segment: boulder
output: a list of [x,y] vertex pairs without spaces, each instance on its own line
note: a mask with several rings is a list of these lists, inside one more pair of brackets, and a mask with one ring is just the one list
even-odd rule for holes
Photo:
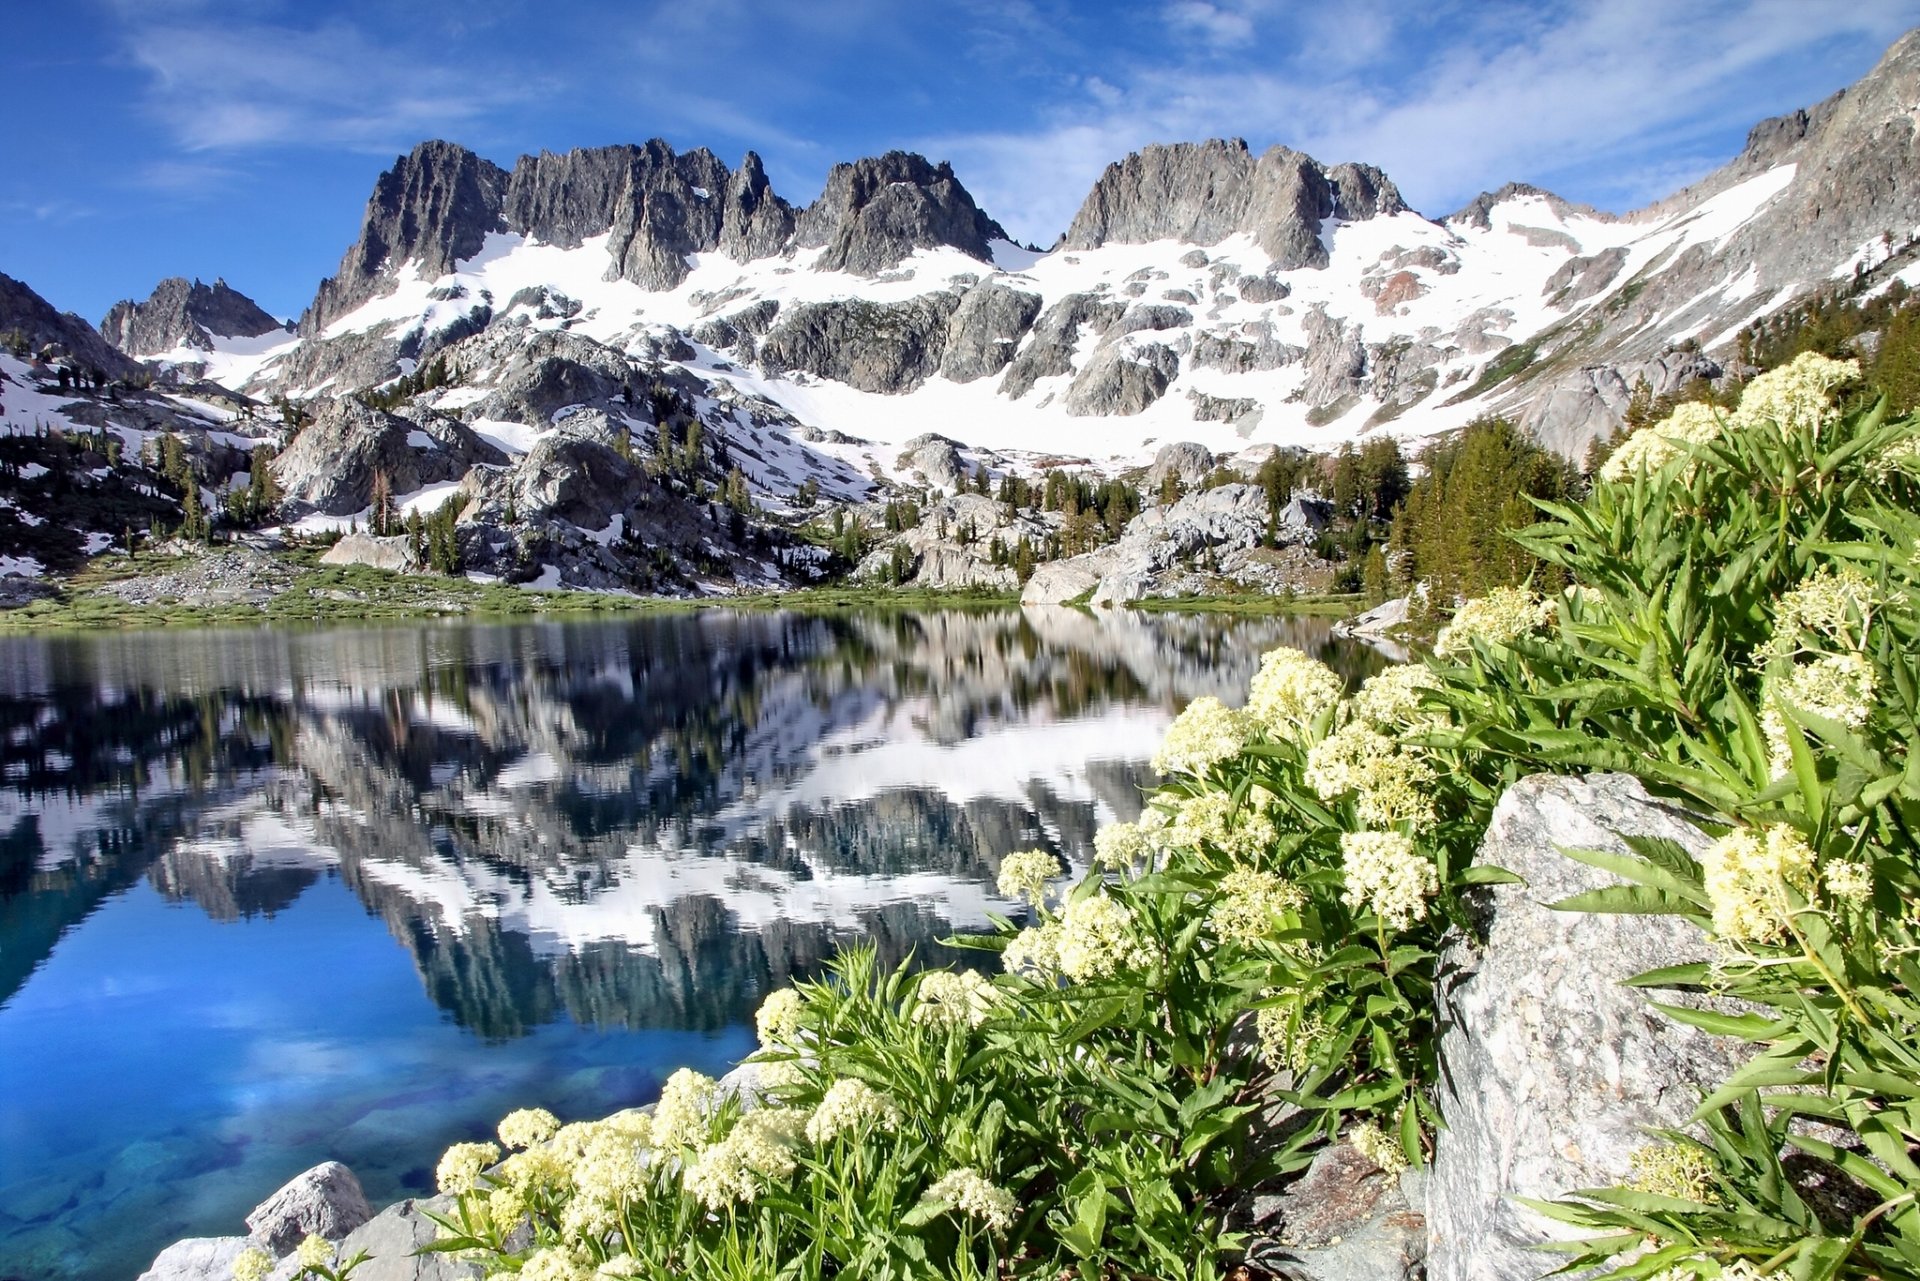
[[[1578,1188],[1610,1185],[1624,1178],[1648,1127],[1682,1127],[1703,1095],[1735,1070],[1744,1057],[1738,1044],[1677,1023],[1651,1008],[1648,993],[1622,984],[1646,970],[1702,958],[1710,948],[1696,927],[1677,918],[1556,912],[1547,904],[1613,882],[1613,877],[1562,855],[1564,848],[1627,852],[1622,833],[1672,839],[1697,855],[1710,840],[1681,809],[1652,797],[1630,776],[1600,775],[1587,778],[1533,776],[1512,786],[1497,805],[1479,853],[1479,863],[1507,868],[1525,881],[1478,892],[1485,946],[1459,940],[1448,946],[1439,963],[1439,1105],[1445,1128],[1433,1162],[1426,1209],[1430,1235],[1428,1274],[1435,1281],[1501,1281],[1542,1276],[1556,1265],[1536,1247],[1572,1233],[1516,1203],[1515,1197],[1552,1198]],[[1680,994],[1656,993],[1657,1000],[1685,1001]]]
[[364,1249],[371,1257],[353,1272],[354,1281],[468,1281],[484,1274],[478,1265],[444,1253],[414,1253],[438,1238],[438,1228],[426,1215],[427,1210],[444,1215],[452,1210],[451,1198],[442,1197],[429,1200],[404,1200],[382,1211],[347,1235],[338,1245],[344,1258]]
[[896,461],[896,467],[922,476],[927,484],[948,490],[956,490],[970,479],[971,473],[958,451],[957,442],[934,433],[926,433],[907,441]]
[[240,1255],[255,1244],[243,1235],[226,1237],[189,1238],[176,1242],[162,1250],[150,1266],[135,1281],[231,1281],[233,1264]]
[[368,509],[376,475],[384,474],[394,496],[409,493],[431,483],[461,479],[474,463],[500,463],[505,456],[455,419],[418,410],[409,418],[377,410],[353,398],[327,402],[271,465],[285,496],[289,515],[318,512],[333,516],[349,516]]
[[998,392],[1014,400],[1022,397],[1041,379],[1074,373],[1073,355],[1079,343],[1083,326],[1096,337],[1104,337],[1126,312],[1126,303],[1089,292],[1068,294],[1047,308],[1033,327],[1031,336],[1008,366]]
[[1156,493],[1169,474],[1176,475],[1184,484],[1194,485],[1205,479],[1214,467],[1214,457],[1207,448],[1195,442],[1173,442],[1161,447],[1147,473],[1146,488],[1149,494]]
[[329,1160],[298,1175],[253,1210],[245,1219],[252,1238],[275,1255],[286,1255],[308,1235],[317,1235],[337,1242],[374,1217],[357,1177],[343,1164]]
[[1349,619],[1336,622],[1331,629],[1334,635],[1342,637],[1382,637],[1405,625],[1409,615],[1410,598],[1403,596],[1386,601]]
[[963,383],[1000,373],[1012,359],[1016,349],[1039,315],[1041,296],[989,280],[966,292],[951,318],[940,373],[949,380]]
[[1323,1148],[1302,1175],[1277,1196],[1256,1198],[1253,1215],[1262,1235],[1249,1250],[1249,1261],[1291,1281],[1414,1281],[1420,1277],[1427,1247],[1425,1219],[1423,1214],[1425,1173],[1411,1170],[1392,1176],[1347,1144],[1339,1141]]
[[1075,416],[1130,416],[1142,412],[1160,398],[1179,371],[1179,358],[1171,348],[1159,342],[1105,344],[1091,357],[1070,386],[1064,403],[1068,414]]
[[321,556],[321,563],[328,565],[364,565],[379,569],[404,573],[420,572],[423,566],[410,538],[403,535],[382,537],[363,532],[348,534]]

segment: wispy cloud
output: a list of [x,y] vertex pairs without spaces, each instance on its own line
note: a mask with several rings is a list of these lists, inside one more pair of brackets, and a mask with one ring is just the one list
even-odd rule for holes
[[951,157],[984,203],[1024,236],[1046,239],[1062,230],[1102,166],[1147,143],[1242,135],[1259,146],[1283,142],[1329,161],[1362,160],[1383,166],[1414,204],[1444,214],[1477,191],[1510,179],[1546,181],[1612,169],[1601,196],[1634,205],[1656,198],[1730,156],[1705,161],[1702,142],[1807,101],[1793,97],[1756,111],[1755,102],[1810,70],[1810,54],[1850,43],[1886,44],[1920,16],[1916,0],[1863,0],[1844,9],[1785,0],[1716,0],[1675,7],[1666,0],[1604,0],[1582,5],[1467,4],[1423,14],[1379,3],[1289,8],[1284,29],[1266,24],[1251,6],[1174,0],[1162,9],[1163,20],[1194,35],[1202,48],[1104,66],[1082,88],[1035,111],[1031,127],[939,134],[926,144]]

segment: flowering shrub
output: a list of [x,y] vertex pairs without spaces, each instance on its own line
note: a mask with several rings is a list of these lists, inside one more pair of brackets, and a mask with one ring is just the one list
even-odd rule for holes
[[[762,1099],[752,1111],[697,1073],[675,1073],[652,1115],[562,1126],[543,1113],[515,1113],[494,1144],[457,1144],[440,1163],[441,1188],[455,1198],[438,1244],[523,1276],[1222,1278],[1237,1255],[1228,1210],[1248,1187],[1298,1169],[1336,1140],[1390,1175],[1445,1143],[1432,1108],[1435,956],[1445,931],[1470,928],[1461,895],[1509,875],[1471,862],[1495,800],[1517,776],[1543,770],[1626,769],[1715,819],[1721,830],[1698,861],[1670,843],[1635,841],[1635,857],[1570,852],[1628,880],[1559,905],[1571,910],[1683,913],[1701,924],[1712,950],[1649,977],[1741,999],[1744,1014],[1673,1008],[1671,1016],[1754,1043],[1754,1062],[1710,1095],[1687,1131],[1657,1135],[1610,1187],[1543,1207],[1595,1235],[1567,1246],[1573,1269],[1608,1264],[1620,1278],[1920,1278],[1920,1000],[1920,881],[1911,838],[1920,821],[1920,609],[1917,426],[1832,412],[1829,393],[1855,374],[1848,364],[1806,357],[1753,383],[1733,415],[1689,408],[1616,461],[1583,503],[1542,503],[1547,519],[1517,539],[1574,586],[1550,598],[1506,588],[1460,607],[1428,662],[1390,669],[1348,694],[1335,674],[1296,650],[1267,655],[1241,709],[1199,699],[1172,726],[1155,762],[1169,779],[1139,819],[1098,833],[1092,874],[1069,886],[1051,852],[1009,853],[999,883],[1029,918],[963,944],[1000,952],[1002,974],[879,972],[871,950],[848,951],[823,981],[770,997],[758,1018]],[[1256,1134],[1259,1111],[1281,1101],[1302,1112],[1285,1134]]]

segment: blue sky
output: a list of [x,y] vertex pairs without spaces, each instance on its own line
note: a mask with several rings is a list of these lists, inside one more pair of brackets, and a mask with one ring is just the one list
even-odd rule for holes
[[1814,102],[1863,75],[1898,34],[1920,22],[1920,0],[1459,0],[1302,3],[1286,0],[281,0],[71,0],[10,6],[0,67],[14,116],[0,140],[0,268],[90,319],[169,274],[221,276],[278,314],[297,314],[353,238],[375,176],[420,138],[450,137],[509,167],[518,154],[663,137],[680,149],[707,145],[729,164],[757,149],[781,194],[798,204],[814,198],[831,163],[900,146],[950,161],[976,198],[1016,236],[1046,244],[1058,235],[1105,164],[1148,142],[1242,135],[1257,148],[1284,142],[1328,162],[1363,160],[1383,166],[1415,207],[1437,217],[1506,180],[1526,180],[1607,209],[1628,209],[1670,192],[1732,156],[1756,120]]

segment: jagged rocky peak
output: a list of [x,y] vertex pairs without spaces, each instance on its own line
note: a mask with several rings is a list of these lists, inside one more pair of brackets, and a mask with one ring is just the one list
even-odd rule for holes
[[1607,222],[1617,221],[1616,216],[1585,205],[1568,201],[1552,192],[1525,182],[1509,182],[1494,191],[1480,193],[1466,205],[1443,220],[1447,225],[1470,226],[1484,231],[1492,229],[1491,214],[1494,208],[1515,198],[1533,197],[1544,201],[1555,214],[1563,218],[1574,215]]
[[1250,234],[1281,270],[1326,266],[1329,257],[1320,233],[1324,219],[1355,221],[1405,211],[1407,207],[1388,176],[1370,165],[1342,164],[1328,168],[1302,153],[1278,145],[1255,158],[1242,138],[1149,146],[1107,167],[1077,214],[1064,239],[1066,248],[1092,249],[1113,243],[1144,243],[1166,239],[1211,246],[1234,234]]
[[897,151],[833,166],[822,195],[799,216],[794,240],[801,247],[825,247],[816,267],[872,275],[895,267],[916,249],[950,246],[984,262],[992,261],[991,241],[1010,239],[1005,231],[979,208],[946,161],[935,165],[916,154]]
[[452,270],[457,262],[478,254],[488,234],[507,230],[502,209],[510,175],[504,170],[467,149],[445,141],[422,142],[380,176],[365,209],[360,235],[343,259],[338,274],[324,282],[300,324],[302,334],[316,334],[330,322],[380,292],[380,285],[409,261],[419,261],[422,274],[430,279]]
[[254,301],[218,279],[210,286],[198,281],[173,276],[160,282],[146,301],[121,300],[112,307],[98,328],[107,341],[126,354],[138,357],[162,354],[183,346],[211,351],[214,337],[253,337],[286,328],[282,323],[259,307]]
[[125,377],[139,372],[138,364],[108,344],[91,324],[73,312],[61,313],[26,284],[0,272],[0,334],[20,334],[34,355],[50,347],[55,355],[85,368],[90,367],[112,377]]

